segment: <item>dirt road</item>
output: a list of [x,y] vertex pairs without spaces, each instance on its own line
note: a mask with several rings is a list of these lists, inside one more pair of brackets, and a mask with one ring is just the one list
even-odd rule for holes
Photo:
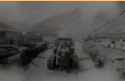
[[50,49],[38,55],[38,57],[34,59],[30,65],[29,66],[28,72],[27,70],[23,75],[25,76],[24,81],[118,81],[116,73],[115,74],[114,70],[109,69],[109,67],[105,67],[100,69],[99,68],[95,68],[93,63],[89,58],[88,60],[88,56],[82,52],[82,44],[77,42],[76,41],[75,49],[76,47],[75,52],[78,56],[80,60],[79,62],[80,66],[80,72],[78,74],[74,74],[70,73],[68,74],[64,71],[51,71],[47,69],[47,59],[52,53],[52,49]]

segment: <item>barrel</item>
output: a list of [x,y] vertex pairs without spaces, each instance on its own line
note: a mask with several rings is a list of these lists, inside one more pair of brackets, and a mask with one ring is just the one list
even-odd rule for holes
[[122,46],[121,49],[123,51],[125,51],[125,46]]
[[115,49],[115,44],[110,44],[110,48]]
[[110,48],[110,43],[106,42],[102,42],[101,45],[105,47]]
[[116,44],[115,49],[116,49],[120,50],[123,45],[119,44]]

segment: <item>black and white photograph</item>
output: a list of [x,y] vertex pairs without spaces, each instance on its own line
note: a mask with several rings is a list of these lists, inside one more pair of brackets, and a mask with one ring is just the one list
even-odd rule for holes
[[0,81],[125,81],[125,1],[0,1]]

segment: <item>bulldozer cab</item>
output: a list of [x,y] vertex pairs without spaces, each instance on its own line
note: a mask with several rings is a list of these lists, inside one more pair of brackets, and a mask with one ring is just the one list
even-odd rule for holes
[[55,41],[54,39],[55,47],[60,49],[65,48],[72,49],[70,48],[75,47],[75,43],[73,39],[72,41],[72,38],[57,38]]
[[62,37],[57,37],[59,38],[56,38],[55,42],[54,40],[55,44],[54,55],[55,53],[57,58],[56,59],[56,64],[59,65],[67,65],[68,63],[68,61],[71,56],[74,52],[75,42],[72,38],[68,38],[64,37],[66,38]]
[[78,68],[78,59],[77,55],[74,54],[75,48],[75,42],[72,38],[62,37],[57,37],[54,41],[54,46],[53,53],[49,58],[47,62],[47,67],[49,70],[60,69],[58,68],[63,68],[67,69],[71,67],[74,68]]

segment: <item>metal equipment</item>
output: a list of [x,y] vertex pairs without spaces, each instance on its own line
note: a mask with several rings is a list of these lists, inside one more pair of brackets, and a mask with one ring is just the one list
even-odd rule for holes
[[78,58],[76,54],[74,54],[75,48],[75,42],[72,38],[64,37],[57,37],[54,41],[54,45],[53,54],[49,56],[51,57],[48,58],[47,64],[47,68],[50,70],[54,70],[65,69],[67,73],[70,69],[78,69],[79,65]]

